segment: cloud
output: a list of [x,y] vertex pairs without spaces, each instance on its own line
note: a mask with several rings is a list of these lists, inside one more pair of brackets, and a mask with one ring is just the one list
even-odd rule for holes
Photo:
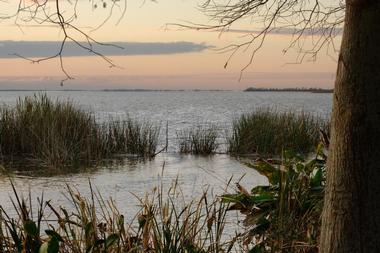
[[[111,56],[143,55],[162,55],[184,53],[200,52],[213,47],[204,43],[182,42],[149,42],[151,43],[143,42],[110,42],[109,44],[115,45],[117,46],[101,45],[97,45],[93,44],[93,50],[104,55]],[[61,42],[57,41],[0,41],[0,58],[15,58],[20,56],[30,58],[36,58],[52,56],[59,51]],[[88,56],[93,55],[87,50],[82,48],[73,42],[66,42],[63,52],[63,55],[67,57],[80,56]],[[81,42],[84,46],[88,47],[87,42]]]

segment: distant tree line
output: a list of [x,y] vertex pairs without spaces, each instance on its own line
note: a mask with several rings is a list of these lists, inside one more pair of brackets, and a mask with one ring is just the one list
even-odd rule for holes
[[248,92],[303,92],[322,93],[333,93],[334,90],[332,89],[314,88],[304,88],[306,87],[298,88],[263,88],[249,87],[243,91]]

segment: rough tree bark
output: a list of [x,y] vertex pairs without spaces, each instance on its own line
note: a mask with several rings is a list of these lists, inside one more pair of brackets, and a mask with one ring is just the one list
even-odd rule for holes
[[332,122],[331,144],[328,165],[327,180],[324,211],[322,217],[322,231],[320,245],[320,253],[336,253],[349,252],[361,253],[380,252],[380,0],[347,0],[344,32],[342,42],[335,85]]

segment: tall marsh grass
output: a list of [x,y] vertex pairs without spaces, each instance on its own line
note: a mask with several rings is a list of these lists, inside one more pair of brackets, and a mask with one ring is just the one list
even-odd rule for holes
[[191,129],[187,129],[177,132],[177,138],[179,146],[179,152],[185,154],[208,155],[215,153],[217,151],[218,145],[217,141],[218,133],[216,126],[210,125],[212,126],[198,126]]
[[[326,157],[320,144],[313,160],[306,161],[295,153],[286,151],[281,160],[272,159],[268,160],[259,159],[254,162],[246,163],[268,179],[269,184],[257,186],[248,191],[238,183],[236,191],[216,198],[206,191],[192,200],[185,200],[177,179],[164,188],[163,183],[144,197],[135,196],[139,201],[140,210],[136,213],[121,214],[114,200],[105,198],[89,184],[90,193],[87,197],[68,185],[65,196],[70,206],[59,205],[50,200],[45,200],[43,195],[33,203],[30,192],[27,198],[22,197],[11,182],[14,196],[11,200],[15,210],[5,210],[0,206],[0,252],[79,253],[85,252],[100,253],[138,252],[165,253],[187,253],[254,252],[259,253],[274,252],[317,253],[321,222],[320,218],[323,206],[326,166]],[[242,222],[232,219],[228,213],[232,210],[240,210]],[[228,183],[225,190],[230,188]]]
[[305,154],[313,151],[320,141],[320,129],[328,134],[328,122],[324,120],[305,113],[301,113],[289,112],[281,113],[277,111],[268,109],[261,109],[251,113],[241,115],[241,117],[233,122],[232,133],[228,138],[228,152],[235,155],[242,154],[252,154],[256,153],[262,155],[281,155],[284,150],[291,150],[295,152]]
[[23,199],[12,184],[14,195],[13,201],[15,209],[13,217],[0,207],[0,252],[80,253],[84,252],[101,253],[105,252],[112,253],[126,252],[177,253],[201,252],[208,253],[231,252],[236,242],[223,235],[225,229],[228,204],[223,203],[218,199],[209,198],[207,192],[192,201],[187,202],[179,201],[180,191],[176,180],[168,190],[164,190],[162,186],[154,189],[152,193],[145,197],[139,198],[141,207],[138,213],[130,214],[134,219],[128,222],[125,216],[119,212],[113,199],[105,200],[100,193],[94,192],[90,183],[91,195],[87,199],[68,185],[67,190],[67,197],[73,208],[56,205],[49,200],[44,200],[43,195],[38,199],[34,206],[30,199]]
[[123,122],[112,121],[108,123],[98,124],[91,113],[80,109],[70,101],[53,101],[45,95],[34,95],[17,101],[15,107],[5,107],[0,110],[0,153],[3,163],[11,163],[15,161],[27,162],[31,165],[61,167],[59,166],[87,165],[112,156],[116,154],[125,153],[135,154],[141,156],[154,156],[158,140],[159,130],[147,123],[142,123],[129,119]]

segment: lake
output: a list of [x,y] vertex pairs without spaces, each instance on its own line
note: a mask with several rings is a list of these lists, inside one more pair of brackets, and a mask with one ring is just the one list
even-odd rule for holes
[[[161,147],[165,144],[166,125],[168,125],[168,133],[169,145],[168,152],[159,154],[155,159],[148,161],[129,160],[122,164],[116,165],[111,168],[90,169],[69,174],[16,172],[11,175],[18,190],[26,194],[30,190],[35,198],[44,192],[45,199],[52,199],[53,203],[68,204],[63,194],[66,183],[77,188],[84,195],[89,194],[88,179],[97,187],[104,197],[112,197],[116,202],[121,212],[135,214],[138,202],[131,192],[142,197],[161,182],[167,187],[177,176],[186,199],[190,199],[201,194],[204,189],[209,187],[215,195],[222,193],[228,180],[233,177],[232,183],[243,177],[241,184],[249,189],[257,184],[266,184],[266,179],[253,170],[248,168],[237,160],[225,154],[219,154],[209,157],[185,155],[178,155],[177,150],[176,133],[184,129],[205,124],[212,124],[218,127],[219,133],[220,153],[225,152],[224,142],[233,120],[243,113],[260,108],[270,108],[280,111],[288,111],[305,112],[328,119],[332,108],[332,93],[282,92],[252,92],[230,91],[156,91],[152,92],[74,91],[49,91],[45,93],[50,97],[65,100],[69,99],[85,110],[93,112],[99,122],[111,119],[122,120],[129,116],[134,119],[148,121],[153,124],[161,127]],[[14,105],[19,97],[30,96],[36,92],[29,91],[0,91],[0,102],[1,106]],[[0,175],[0,203],[6,210],[11,208],[9,197],[11,193],[9,175]]]

